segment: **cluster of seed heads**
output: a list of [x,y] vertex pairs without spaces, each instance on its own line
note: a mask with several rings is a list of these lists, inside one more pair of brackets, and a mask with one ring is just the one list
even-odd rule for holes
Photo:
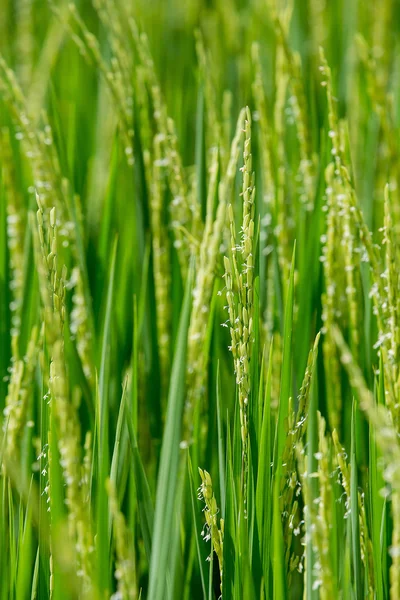
[[253,343],[253,309],[254,291],[253,287],[254,255],[254,201],[255,197],[254,176],[252,169],[251,140],[251,118],[250,111],[247,107],[244,126],[245,136],[243,157],[244,163],[242,169],[243,182],[242,187],[243,211],[243,219],[239,245],[237,242],[236,229],[232,205],[227,206],[230,226],[230,235],[231,251],[228,257],[224,256],[226,292],[230,325],[231,341],[231,348],[234,360],[234,365],[239,394],[240,421],[243,450],[246,455],[248,432],[248,407],[250,392],[250,367],[251,351]]

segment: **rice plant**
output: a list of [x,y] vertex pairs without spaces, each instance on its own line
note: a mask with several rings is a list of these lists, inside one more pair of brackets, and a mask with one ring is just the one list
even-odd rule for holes
[[113,0],[2,0],[0,18],[0,598],[69,600],[288,599],[400,599],[400,79],[399,75],[400,7],[398,1],[203,0],[136,2]]

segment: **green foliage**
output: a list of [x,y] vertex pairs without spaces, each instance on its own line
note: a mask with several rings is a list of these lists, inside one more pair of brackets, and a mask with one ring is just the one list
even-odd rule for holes
[[398,63],[400,10],[397,0],[322,2],[318,0],[190,0],[41,2],[37,0],[3,0],[0,12],[0,404],[0,598],[61,600],[86,599],[282,599],[400,598],[400,86]]

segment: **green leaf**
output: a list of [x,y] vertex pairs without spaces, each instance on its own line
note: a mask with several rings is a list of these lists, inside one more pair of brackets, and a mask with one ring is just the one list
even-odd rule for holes
[[[179,458],[179,450],[181,439],[181,422],[184,403],[185,387],[187,334],[189,325],[193,271],[192,267],[187,281],[184,300],[182,308],[173,362],[168,399],[166,422],[162,445],[158,477],[152,550],[149,579],[149,597],[155,600],[161,600],[165,598],[167,582],[169,545],[180,532],[173,529],[173,524],[176,507],[176,499],[178,480]],[[165,544],[165,540],[169,540],[169,544]]]
[[139,520],[142,532],[147,559],[150,562],[154,521],[154,510],[149,486],[138,447],[133,425],[132,415],[127,404],[125,406],[125,413],[128,430],[130,445],[132,456],[132,466],[136,490],[136,495],[138,504]]
[[289,399],[291,395],[291,360],[293,324],[294,281],[295,255],[295,248],[294,246],[287,294],[285,311],[285,315],[283,339],[283,351],[281,381],[279,400],[278,417],[275,436],[274,458],[273,462],[277,480],[280,478],[280,470],[284,445],[286,437],[285,429],[288,415]]
[[356,453],[356,406],[353,399],[352,418],[352,428],[350,466],[351,470],[350,479],[350,505],[351,527],[352,549],[352,558],[355,587],[355,593],[357,598],[363,598],[363,579],[360,542],[359,508],[358,501],[358,479]]
[[110,587],[110,554],[108,512],[108,498],[106,488],[106,482],[109,471],[109,456],[108,437],[109,407],[108,373],[110,350],[111,319],[113,308],[113,301],[117,240],[115,240],[111,260],[106,306],[101,347],[101,355],[96,407],[97,411],[98,451],[98,471],[96,516],[97,524],[97,536],[96,540],[98,577],[98,585],[101,593],[109,593]]

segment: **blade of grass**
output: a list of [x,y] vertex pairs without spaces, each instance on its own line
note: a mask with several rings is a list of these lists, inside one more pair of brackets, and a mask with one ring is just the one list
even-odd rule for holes
[[168,545],[163,542],[168,539],[171,543],[172,537],[180,533],[171,529],[175,505],[175,500],[178,472],[181,420],[184,400],[185,386],[186,350],[187,336],[190,314],[193,269],[192,267],[187,282],[177,338],[172,369],[168,399],[166,422],[162,445],[158,478],[157,489],[152,550],[149,579],[149,596],[154,600],[161,600],[165,598],[168,569]]
[[110,555],[108,513],[108,498],[106,490],[106,482],[109,470],[108,425],[109,398],[108,385],[108,365],[110,349],[111,320],[113,308],[113,299],[117,245],[117,240],[115,240],[112,253],[107,295],[101,349],[101,355],[96,407],[97,411],[98,433],[98,470],[96,519],[97,523],[97,536],[96,540],[98,575],[98,585],[101,593],[107,593],[110,589]]

